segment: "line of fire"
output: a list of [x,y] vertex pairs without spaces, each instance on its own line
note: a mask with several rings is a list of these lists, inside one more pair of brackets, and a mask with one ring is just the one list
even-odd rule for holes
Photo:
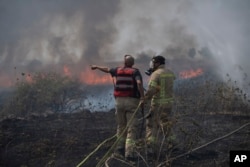
[[[83,84],[94,85],[100,85],[104,84],[105,85],[109,84],[113,84],[112,79],[108,75],[96,73],[89,68],[87,67],[81,71],[79,72],[73,71],[69,65],[62,65],[62,67],[61,71],[62,75],[69,77],[77,77]],[[10,87],[14,85],[16,81],[20,80],[18,79],[23,79],[30,83],[32,83],[32,72],[28,72],[24,73],[23,72],[16,76],[10,76],[6,74],[1,74],[0,85],[2,87]],[[193,69],[192,68],[184,70],[177,72],[177,77],[180,79],[189,79],[197,77],[203,75],[204,71],[202,67],[198,67]],[[78,76],[74,76],[75,72],[76,73],[80,74]],[[138,65],[141,66],[143,65]]]
[[[174,59],[172,60],[168,60],[166,66],[174,71],[177,78],[175,82],[174,91],[176,95],[177,103],[179,98],[185,97],[186,103],[189,105],[198,99],[203,106],[207,104],[209,100],[212,103],[221,104],[220,100],[223,101],[219,108],[228,108],[229,106],[234,110],[239,110],[243,103],[244,108],[248,108],[248,96],[244,90],[241,90],[241,88],[236,81],[231,80],[230,76],[228,74],[226,81],[220,78],[214,68],[214,63],[212,63],[206,59],[198,61],[191,59]],[[112,90],[114,82],[111,76],[97,71],[92,71],[90,68],[90,64],[85,63],[82,68],[76,68],[71,64],[64,64],[59,67],[59,74],[72,80],[76,79],[84,88],[84,85],[89,92],[94,92],[97,88],[103,91],[108,90]],[[7,75],[2,72],[0,79],[1,88],[12,88],[16,83],[25,82],[32,85],[34,81],[33,76],[35,73],[29,72],[31,71],[18,73],[18,69],[15,68],[15,76]],[[148,67],[148,63],[150,59],[150,56],[143,56],[136,59],[135,67],[140,69],[143,77],[145,90],[146,89],[149,77],[143,73]],[[110,62],[105,65],[111,67],[122,66],[122,62]],[[112,101],[110,100],[108,102],[102,101],[104,103],[109,103],[110,108],[114,107]],[[178,108],[188,105],[179,104]],[[93,99],[95,104],[97,99]],[[102,96],[94,95],[99,98]]]

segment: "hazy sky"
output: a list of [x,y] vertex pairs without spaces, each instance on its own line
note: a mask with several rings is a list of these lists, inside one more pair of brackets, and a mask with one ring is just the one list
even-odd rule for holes
[[[155,54],[161,54],[170,60],[188,61],[190,67],[195,66],[197,61],[202,61],[206,63],[207,57],[201,54],[202,49],[206,48],[211,52],[213,62],[216,66],[215,70],[223,76],[227,73],[231,74],[235,79],[242,81],[242,71],[248,74],[250,70],[248,66],[250,49],[249,45],[250,41],[250,24],[249,20],[250,12],[250,0],[103,0],[99,1],[95,0],[0,0],[0,81],[4,80],[16,72],[15,67],[23,71],[60,70],[65,63],[76,71],[85,69],[83,68],[93,63],[102,64],[111,61],[121,60],[124,54],[131,54],[138,58],[142,54],[152,56]],[[190,55],[190,49],[194,48],[196,54]],[[181,68],[177,63],[175,68]],[[149,62],[145,62],[146,66]]]

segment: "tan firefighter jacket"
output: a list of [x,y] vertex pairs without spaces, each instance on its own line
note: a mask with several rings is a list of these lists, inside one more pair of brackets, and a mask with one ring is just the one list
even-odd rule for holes
[[145,97],[148,99],[152,98],[151,103],[152,105],[157,104],[167,104],[172,103],[173,99],[173,86],[175,78],[175,77],[174,73],[170,70],[169,69],[165,69],[165,67],[164,65],[160,65],[151,75],[148,87],[148,91],[146,92]]

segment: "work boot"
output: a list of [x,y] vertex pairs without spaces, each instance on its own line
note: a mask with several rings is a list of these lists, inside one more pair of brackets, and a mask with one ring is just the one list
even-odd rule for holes
[[129,152],[125,153],[125,156],[126,160],[131,161],[135,161],[139,158],[138,157],[137,153],[133,151],[134,152],[131,152],[127,153]]
[[133,161],[133,162],[137,161],[138,157],[129,156],[124,158],[128,161]]
[[149,161],[155,161],[157,158],[157,154],[155,150],[151,147],[147,147],[146,154],[148,162]]
[[118,158],[124,158],[125,154],[125,148],[116,148],[113,154],[113,156],[114,156]]
[[137,161],[138,161],[138,157],[136,156],[126,156],[125,159],[127,161],[133,165],[133,166],[136,165]]

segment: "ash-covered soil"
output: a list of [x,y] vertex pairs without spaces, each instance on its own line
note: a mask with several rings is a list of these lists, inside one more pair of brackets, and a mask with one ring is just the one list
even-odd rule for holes
[[[0,132],[0,166],[5,167],[38,167],[53,166],[64,167],[76,166],[88,154],[95,149],[95,147],[105,139],[115,134],[115,127],[114,112],[105,112],[91,113],[86,111],[86,112],[71,114],[54,114],[43,117],[32,117],[28,119],[5,119],[0,122],[1,127]],[[106,146],[98,151],[96,155],[87,162],[85,166],[95,166],[95,165],[99,156],[100,158],[109,147]]]
[[[87,111],[71,114],[53,114],[45,116],[35,116],[27,118],[9,118],[0,121],[0,167],[75,167],[103,141],[116,133],[116,124],[114,111],[106,112],[98,112],[92,113]],[[226,114],[211,114],[209,115],[196,115],[185,117],[179,117],[174,129],[176,135],[175,146],[173,150],[167,157],[172,158],[183,154],[186,154],[172,161],[172,166],[176,167],[183,166],[229,166],[229,150],[250,150],[250,125],[230,134],[232,131],[249,122],[250,122],[250,116]],[[112,145],[114,140],[103,145],[83,166],[90,167],[94,167]],[[110,160],[110,166],[130,166],[116,160]],[[136,166],[158,166],[154,163],[151,163],[140,162]],[[190,153],[186,153],[199,147],[200,148]],[[229,134],[227,137],[223,135]],[[211,143],[206,145],[209,141]]]

